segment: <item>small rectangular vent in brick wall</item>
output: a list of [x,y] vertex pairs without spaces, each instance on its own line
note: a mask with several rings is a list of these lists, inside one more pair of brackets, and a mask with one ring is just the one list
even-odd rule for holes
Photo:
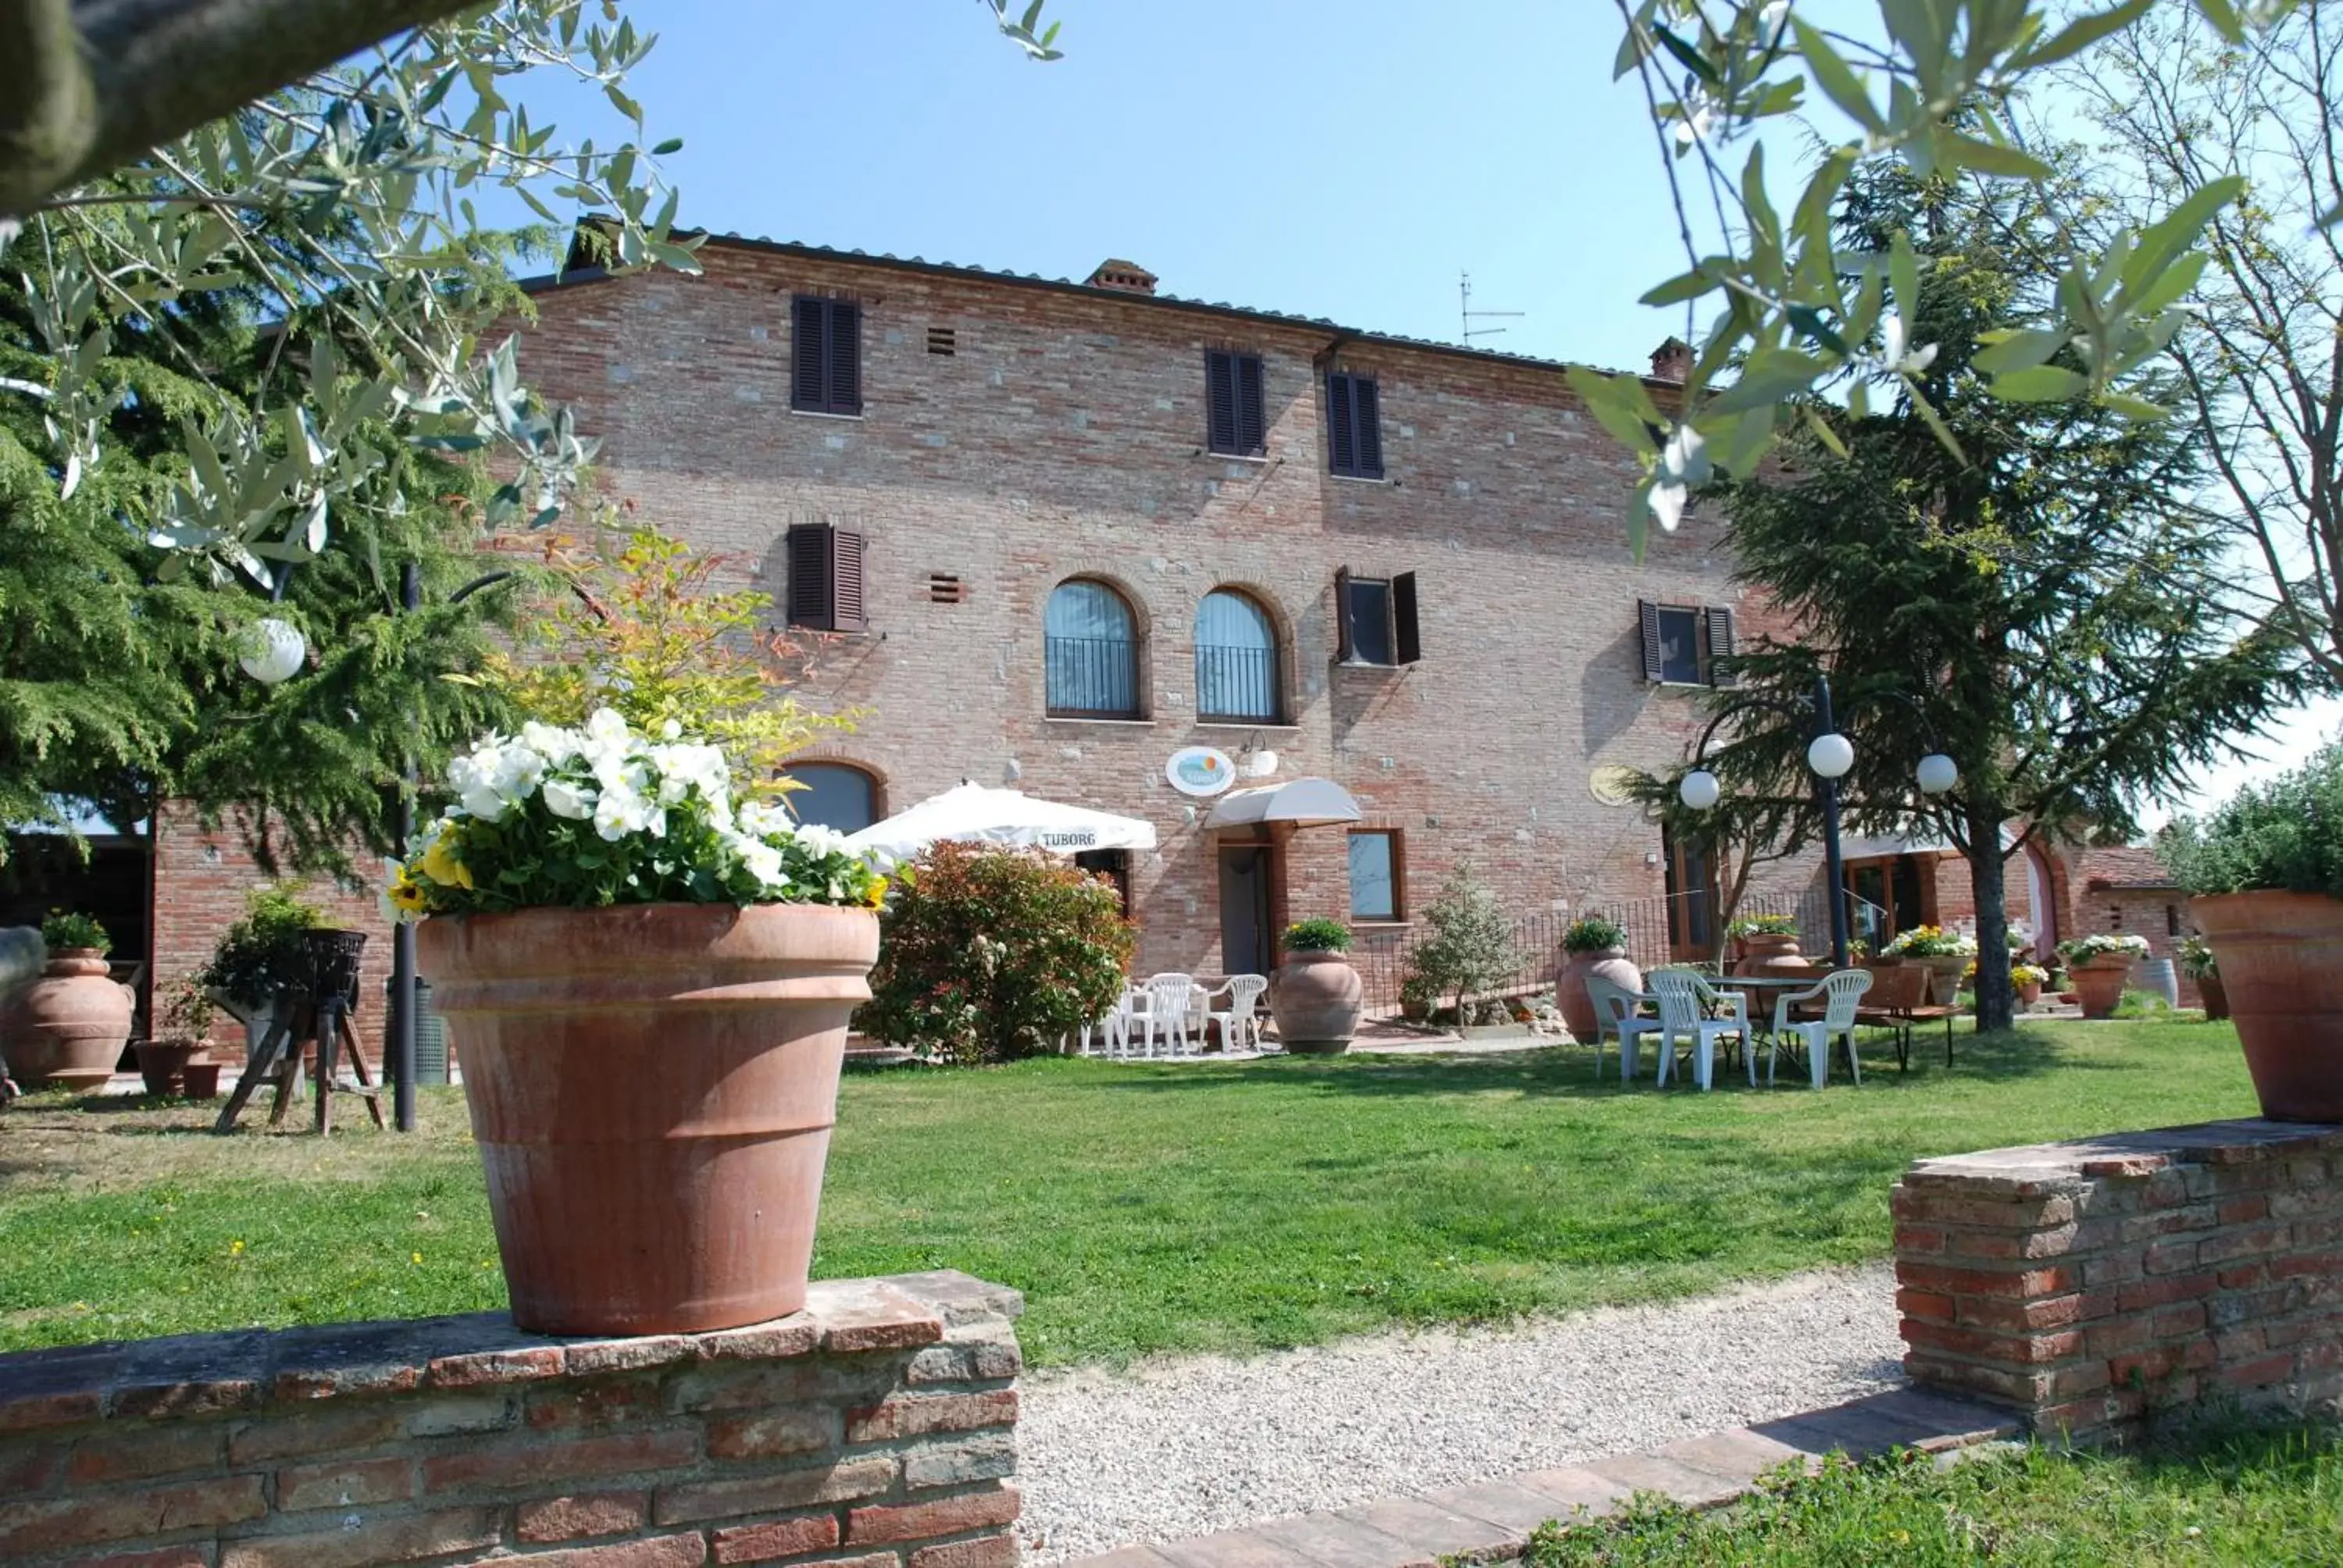
[[954,574],[935,573],[929,576],[927,582],[928,596],[931,602],[954,604],[965,602],[968,596],[967,586],[961,578]]
[[927,348],[930,355],[949,357],[956,356],[956,328],[932,327],[927,329]]

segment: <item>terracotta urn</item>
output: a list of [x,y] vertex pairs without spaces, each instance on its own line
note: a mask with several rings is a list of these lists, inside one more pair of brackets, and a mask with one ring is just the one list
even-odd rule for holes
[[2075,991],[2086,1020],[2109,1019],[2119,1003],[2132,968],[2133,960],[2121,954],[2107,954],[2072,965],[2070,972]]
[[2207,1021],[2219,1021],[2228,1020],[2231,1016],[2224,982],[2219,973],[2211,972],[2195,978]]
[[130,988],[112,980],[106,959],[96,949],[65,949],[50,956],[40,977],[25,989],[14,1009],[5,1052],[11,1070],[22,1088],[54,1086],[85,1091],[102,1087],[108,1081],[129,1040],[136,999]]
[[136,1050],[145,1091],[150,1097],[185,1094],[187,1068],[194,1059],[206,1049],[203,1041],[188,1039],[139,1040]]
[[542,1333],[620,1335],[699,1332],[767,1322],[802,1308],[847,1028],[878,952],[878,917],[866,910],[823,906],[668,904],[431,918],[417,929],[418,964],[465,1060],[464,1086],[517,1326]]
[[1591,977],[1603,979],[1634,994],[1643,990],[1643,975],[1624,947],[1615,946],[1599,950],[1566,953],[1555,974],[1556,1006],[1574,1039],[1581,1043],[1594,1040],[1600,1031],[1601,1021],[1585,981]]
[[2273,1120],[2343,1123],[2343,900],[2319,894],[2269,890],[2197,898],[2191,908],[2219,966],[2219,977],[2264,1115]]
[[1284,1050],[1306,1054],[1338,1054],[1346,1050],[1358,1028],[1363,1010],[1363,986],[1361,977],[1343,953],[1332,951],[1290,950],[1269,981],[1268,1002]]
[[1800,939],[1795,932],[1752,932],[1739,939],[1744,955],[1735,971],[1756,979],[1777,975],[1795,976],[1805,972],[1812,967],[1800,951]]

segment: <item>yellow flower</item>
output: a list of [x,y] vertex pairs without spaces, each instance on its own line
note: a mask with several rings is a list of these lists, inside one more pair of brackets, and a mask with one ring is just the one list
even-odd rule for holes
[[874,876],[863,900],[866,907],[875,910],[883,907],[889,884],[887,879]]
[[458,858],[449,841],[450,835],[444,833],[433,840],[415,867],[431,880],[443,886],[453,886],[470,890],[474,886],[473,875]]
[[239,1239],[231,1241],[229,1251],[231,1256],[239,1256],[246,1251],[246,1242]]
[[424,888],[412,879],[412,874],[407,867],[399,866],[385,894],[394,910],[405,914],[422,913],[426,907],[427,895]]
[[423,1261],[423,1256],[418,1251],[410,1253],[410,1261],[412,1264],[420,1265]]

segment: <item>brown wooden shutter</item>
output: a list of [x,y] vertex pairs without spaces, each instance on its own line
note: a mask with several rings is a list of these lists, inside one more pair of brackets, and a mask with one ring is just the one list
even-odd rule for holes
[[1236,382],[1233,355],[1220,351],[1206,351],[1208,435],[1207,449],[1221,453],[1233,453],[1236,449]]
[[786,613],[789,626],[825,630],[834,629],[835,615],[832,574],[832,530],[828,525],[796,525],[787,529],[785,552],[788,567]]
[[1265,434],[1262,362],[1257,355],[1236,356],[1237,451],[1244,456],[1260,456],[1265,452]]
[[828,344],[828,412],[850,415],[861,413],[860,388],[860,306],[847,301],[830,301],[829,314]]
[[1642,654],[1644,679],[1656,683],[1664,679],[1662,639],[1658,606],[1651,601],[1639,601]]
[[1415,574],[1409,572],[1396,575],[1391,582],[1391,600],[1393,623],[1393,643],[1394,663],[1403,666],[1411,665],[1422,658],[1418,614],[1417,585]]
[[844,529],[831,529],[831,596],[834,630],[860,631],[867,628],[864,568],[866,539],[860,532]]
[[1353,387],[1353,418],[1358,477],[1379,479],[1384,476],[1381,451],[1377,383],[1371,377],[1352,377]]
[[1326,395],[1330,473],[1348,477],[1355,474],[1358,461],[1354,431],[1353,378],[1345,374],[1329,373]]
[[1706,629],[1712,684],[1722,688],[1738,685],[1738,674],[1719,668],[1720,661],[1730,659],[1736,651],[1734,614],[1730,608],[1712,607],[1706,610]]
[[818,412],[827,412],[826,335],[828,321],[827,301],[800,296],[792,304],[792,408]]
[[1338,660],[1346,664],[1353,659],[1354,649],[1352,627],[1351,588],[1351,573],[1348,567],[1337,568],[1335,578],[1335,614],[1338,640]]

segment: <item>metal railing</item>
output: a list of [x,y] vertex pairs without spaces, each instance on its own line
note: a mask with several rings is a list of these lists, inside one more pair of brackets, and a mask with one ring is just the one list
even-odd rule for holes
[[1125,638],[1091,638],[1051,636],[1045,638],[1046,701],[1049,715],[1063,717],[1135,719],[1139,717],[1137,643]]
[[[1647,970],[1675,961],[1708,961],[1720,943],[1713,940],[1697,956],[1677,959],[1676,935],[1697,927],[1686,901],[1714,898],[1710,894],[1694,893],[1593,904],[1575,913],[1547,911],[1516,917],[1508,925],[1513,961],[1505,981],[1471,1000],[1531,995],[1550,988],[1562,956],[1561,942],[1564,930],[1581,914],[1605,917],[1624,929],[1630,960]],[[1351,957],[1362,978],[1368,1011],[1383,1017],[1398,1012],[1413,951],[1429,939],[1429,932],[1413,931],[1371,934],[1355,944]],[[1733,916],[1790,915],[1796,920],[1802,952],[1823,959],[1831,951],[1827,891],[1816,886],[1799,894],[1746,895],[1735,909]],[[1849,892],[1850,932],[1855,939],[1885,928],[1885,911]],[[1448,1007],[1453,998],[1441,998],[1434,1006]]]
[[1195,648],[1196,710],[1199,719],[1276,723],[1282,719],[1276,657],[1273,649],[1203,644]]

